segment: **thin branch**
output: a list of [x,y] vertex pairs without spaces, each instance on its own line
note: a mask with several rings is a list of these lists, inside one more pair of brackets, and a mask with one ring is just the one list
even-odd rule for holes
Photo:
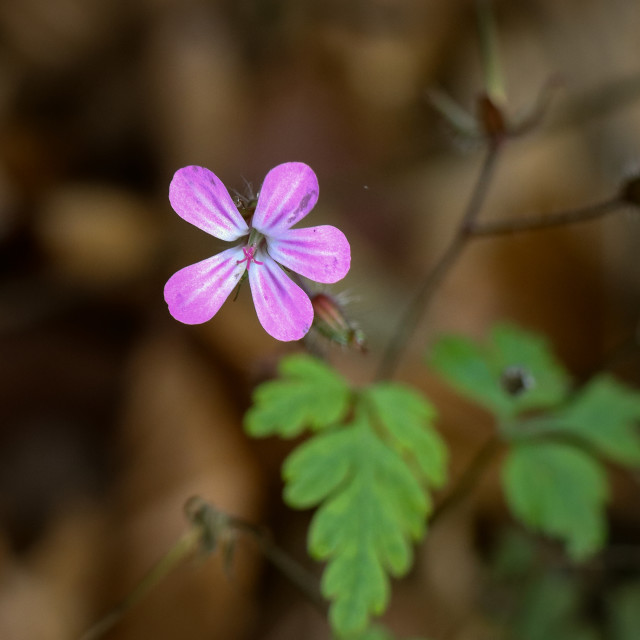
[[232,527],[249,535],[256,541],[265,557],[325,616],[328,612],[328,604],[321,594],[316,576],[309,572],[288,554],[274,543],[269,531],[263,528],[230,515],[229,520]]
[[199,551],[209,554],[220,548],[223,553],[231,550],[230,542],[233,536],[240,531],[255,539],[265,557],[326,616],[328,609],[327,602],[322,598],[316,577],[309,573],[290,556],[276,545],[266,529],[220,511],[214,506],[198,497],[193,497],[187,501],[184,509],[192,526],[151,569],[124,600],[82,635],[81,640],[100,640],[141,600],[148,594],[150,590],[186,559]]
[[494,434],[485,442],[477,452],[455,484],[442,501],[437,504],[429,519],[430,526],[433,526],[435,522],[441,519],[443,515],[449,511],[471,493],[477,484],[481,476],[499,451],[501,447],[501,442],[498,436]]
[[162,557],[142,579],[128,596],[117,606],[82,635],[81,640],[99,640],[108,632],[141,600],[148,594],[151,589],[181,563],[186,558],[197,550],[202,537],[202,531],[197,528],[193,527],[179,539],[177,543]]
[[464,214],[454,236],[439,260],[427,275],[417,293],[401,319],[385,351],[376,375],[377,380],[386,379],[393,376],[407,343],[426,311],[433,296],[441,282],[455,262],[464,247],[471,236],[470,232],[484,202],[486,195],[496,164],[501,146],[497,143],[490,143],[477,180]]
[[469,230],[470,235],[474,237],[489,237],[541,230],[599,219],[616,211],[623,207],[628,206],[627,202],[617,196],[601,202],[576,209],[557,213],[512,220],[481,223],[475,223]]

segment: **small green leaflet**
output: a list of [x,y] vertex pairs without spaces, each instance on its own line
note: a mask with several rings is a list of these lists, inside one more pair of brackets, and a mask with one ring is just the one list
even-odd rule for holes
[[435,430],[426,426],[433,423],[436,416],[434,408],[416,391],[400,384],[390,383],[378,383],[363,390],[363,399],[370,404],[370,418],[384,433],[390,443],[400,455],[410,460],[415,460],[418,474],[430,485],[438,487],[444,483],[446,473],[447,451],[443,441]]
[[496,325],[491,332],[488,345],[481,346],[466,338],[447,335],[434,344],[429,355],[429,364],[457,390],[490,410],[502,419],[509,419],[526,410],[549,408],[557,405],[566,397],[569,381],[566,372],[557,361],[543,338],[509,324]]
[[621,384],[608,375],[602,374],[592,380],[564,407],[557,412],[534,422],[539,434],[543,433],[568,435],[584,442],[598,454],[616,463],[629,466],[640,465],[640,393]]
[[[312,557],[328,562],[322,580],[323,595],[331,600],[330,619],[332,628],[339,637],[352,638],[365,637],[370,618],[383,612],[389,601],[389,575],[400,576],[409,569],[412,559],[411,543],[424,535],[426,517],[431,507],[426,487],[440,486],[445,479],[446,447],[431,425],[435,416],[434,410],[419,393],[399,384],[376,384],[356,391],[352,389],[325,364],[309,356],[294,356],[283,361],[281,380],[266,383],[257,389],[246,425],[248,432],[258,435],[278,434],[288,438],[309,427],[317,432],[293,451],[284,463],[285,501],[293,507],[303,509],[317,506],[309,532],[308,546]],[[286,406],[289,393],[291,406]]]
[[517,443],[511,448],[502,470],[502,482],[507,501],[513,513],[525,524],[533,529],[565,541],[569,555],[575,560],[582,560],[601,548],[605,540],[606,528],[604,505],[607,498],[607,486],[606,475],[601,465],[588,454],[573,446],[556,442]]
[[[434,345],[430,358],[432,366],[459,391],[492,411],[497,419],[501,434],[511,447],[503,468],[502,479],[507,501],[514,515],[530,528],[563,539],[572,558],[583,559],[601,548],[605,540],[605,505],[607,494],[606,474],[596,455],[627,466],[640,465],[640,393],[624,386],[605,374],[599,375],[587,385],[570,395],[568,391],[568,376],[553,356],[543,338],[509,325],[499,325],[492,332],[487,346],[480,346],[465,338],[445,337]],[[535,415],[519,415],[535,409]]]
[[298,436],[305,429],[320,429],[336,423],[342,419],[348,409],[351,391],[345,380],[318,359],[303,355],[293,355],[280,361],[279,372],[283,379],[265,382],[256,388],[253,395],[254,404],[248,411],[245,417],[245,427],[248,433],[254,437],[261,437],[277,434],[284,438],[292,438]]

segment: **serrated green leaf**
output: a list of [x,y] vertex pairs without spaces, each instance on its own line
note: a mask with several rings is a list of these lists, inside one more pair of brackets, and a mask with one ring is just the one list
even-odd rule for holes
[[286,482],[284,497],[289,505],[300,509],[309,508],[318,504],[336,489],[343,482],[350,471],[353,445],[353,436],[349,429],[342,429],[319,434],[298,447],[288,458],[283,467],[283,475]]
[[403,385],[395,383],[380,383],[367,388],[364,393],[370,403],[375,415],[373,417],[385,430],[395,448],[401,455],[413,457],[426,481],[433,486],[437,487],[442,485],[446,477],[447,449],[444,442],[432,426],[436,413],[431,404],[419,393]]
[[245,428],[249,434],[255,437],[262,437],[277,434],[285,438],[291,438],[298,435],[306,428],[317,430],[333,425],[345,415],[348,409],[351,391],[345,380],[319,359],[306,355],[294,355],[283,359],[279,367],[281,379],[264,383],[257,387],[253,395],[253,405],[245,414]]
[[558,405],[566,396],[568,385],[568,376],[551,352],[544,338],[509,324],[500,324],[491,331],[489,342],[486,346],[480,346],[465,338],[454,336],[442,337],[432,348],[429,358],[430,365],[455,388],[504,419],[512,417],[523,411],[548,408]]
[[621,384],[608,375],[600,375],[590,382],[566,408],[546,419],[541,426],[543,430],[572,435],[585,441],[599,453],[615,462],[631,466],[640,464],[640,432],[638,423],[640,419],[640,393]]
[[531,528],[546,534],[560,538],[566,543],[569,554],[574,560],[581,560],[599,550],[604,543],[606,529],[604,507],[607,496],[606,474],[600,464],[588,454],[570,445],[549,442],[537,443],[528,442],[513,446],[505,461],[502,472],[502,482],[507,501],[514,515]]
[[371,615],[382,613],[389,599],[389,583],[387,572],[397,576],[407,572],[412,558],[411,539],[417,539],[423,534],[428,502],[420,483],[398,452],[386,445],[375,432],[363,400],[359,398],[353,421],[349,425],[316,435],[293,452],[285,462],[283,472],[286,481],[285,500],[292,506],[300,508],[322,503],[313,517],[309,535],[309,549],[312,556],[328,562],[322,581],[323,595],[333,601],[330,611],[330,620],[333,628],[341,635],[347,637],[364,631]]

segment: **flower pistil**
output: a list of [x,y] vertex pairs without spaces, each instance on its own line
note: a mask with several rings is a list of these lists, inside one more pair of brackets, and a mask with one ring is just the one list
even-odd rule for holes
[[247,269],[248,271],[252,262],[258,265],[263,265],[264,263],[255,259],[254,255],[260,243],[264,241],[264,236],[255,229],[251,229],[247,245],[241,249],[245,257],[237,262],[238,265],[246,261],[247,265]]

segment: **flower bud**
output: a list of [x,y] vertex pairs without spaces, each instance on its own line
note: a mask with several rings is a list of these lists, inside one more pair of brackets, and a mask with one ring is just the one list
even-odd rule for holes
[[310,296],[314,312],[313,327],[322,335],[331,341],[343,346],[352,347],[364,352],[366,350],[364,333],[351,322],[344,313],[343,306],[336,298],[325,293],[318,293]]
[[529,390],[535,386],[535,380],[532,374],[524,368],[518,365],[512,365],[503,370],[500,381],[503,388],[508,394],[515,397]]
[[478,119],[482,129],[489,139],[495,141],[500,141],[507,135],[507,128],[504,116],[501,109],[496,104],[488,95],[484,94],[478,98]]
[[243,218],[247,221],[253,216],[257,203],[257,198],[250,196],[244,196],[238,193],[233,197],[233,201]]

